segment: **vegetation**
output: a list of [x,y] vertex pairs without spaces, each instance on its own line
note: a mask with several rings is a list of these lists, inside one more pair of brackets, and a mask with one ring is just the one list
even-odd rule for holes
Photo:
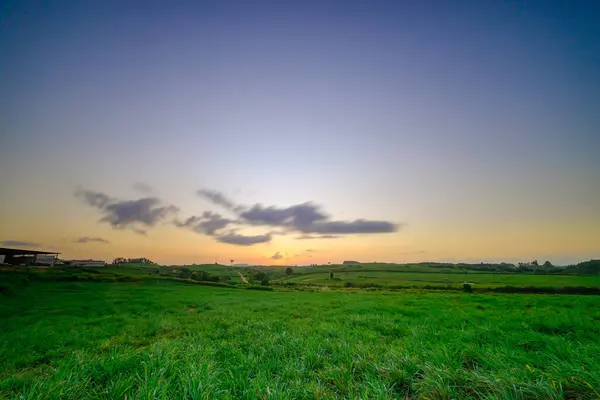
[[[598,276],[476,271],[427,265],[391,266],[383,263],[312,268],[297,267],[289,274],[285,268],[204,266],[170,267],[131,265],[97,268],[20,268],[0,270],[0,398],[15,399],[147,398],[160,399],[442,399],[446,398],[475,399],[592,399],[600,396],[600,296],[533,294],[587,290],[589,294],[598,294]],[[405,288],[397,282],[411,282]]]

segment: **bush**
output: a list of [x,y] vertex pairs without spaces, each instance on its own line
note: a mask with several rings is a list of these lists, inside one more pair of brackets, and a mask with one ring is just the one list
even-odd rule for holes
[[287,267],[285,271],[286,274],[289,275],[293,274],[293,269],[291,267]]
[[178,277],[184,279],[188,279],[192,277],[192,272],[189,268],[183,267],[179,269],[179,272]]
[[273,289],[272,287],[258,286],[250,286],[246,288],[250,290],[258,290],[269,291],[273,291]]
[[257,281],[263,281],[267,279],[267,277],[266,273],[262,272],[259,272],[254,275],[253,279]]
[[473,292],[472,288],[470,284],[465,283],[464,285],[463,283],[463,291],[468,293],[472,293]]
[[266,279],[262,281],[261,282],[261,286],[269,286],[269,281],[270,280]]

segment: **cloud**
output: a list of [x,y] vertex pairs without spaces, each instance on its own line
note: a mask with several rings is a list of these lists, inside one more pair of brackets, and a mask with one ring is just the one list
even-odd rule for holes
[[306,252],[316,252],[316,250],[310,249],[306,249]]
[[90,206],[99,209],[104,216],[100,220],[100,222],[105,222],[116,228],[130,228],[141,234],[145,234],[145,230],[141,229],[136,225],[141,225],[145,227],[153,227],[159,222],[166,219],[170,215],[179,211],[179,208],[172,205],[161,205],[161,201],[154,197],[141,198],[136,200],[118,200],[110,197],[105,194],[88,190],[78,189],[75,194],[76,197],[80,198]]
[[[239,214],[240,218],[252,225],[260,225],[286,227],[291,230],[308,234],[312,233],[323,234],[363,234],[386,233],[394,232],[399,229],[399,225],[388,221],[382,221],[359,219],[352,221],[331,221],[326,213],[320,210],[319,206],[309,202],[284,208],[280,208],[273,206],[267,207],[257,204]],[[334,238],[333,237],[323,237],[318,238]]]
[[153,189],[150,185],[143,183],[140,182],[136,183],[132,186],[134,190],[147,194],[152,192],[154,190]]
[[182,222],[175,220],[174,224],[179,227],[187,227],[198,233],[214,236],[218,230],[225,228],[234,221],[224,218],[219,214],[206,211],[200,217],[196,216],[189,217],[186,221]]
[[230,233],[228,234],[215,237],[217,241],[230,244],[244,246],[250,246],[256,244],[262,243],[266,243],[271,241],[271,236],[270,234],[250,236],[247,236],[234,233]]
[[304,240],[323,239],[334,239],[341,238],[341,236],[333,235],[321,235],[317,236],[313,235],[302,235],[295,238],[297,240]]
[[249,223],[255,225],[282,226],[293,228],[304,228],[308,227],[315,222],[326,219],[326,215],[319,211],[318,206],[308,202],[284,208],[278,208],[274,206],[264,207],[258,203],[249,209],[240,213],[240,217]]
[[307,230],[303,230],[303,232],[308,233],[335,234],[362,234],[385,233],[389,233],[397,231],[399,227],[397,224],[385,221],[370,221],[362,219],[360,219],[353,221],[334,221],[318,222],[310,225]]
[[424,250],[420,250],[418,251],[408,251],[396,253],[398,255],[412,255],[420,254],[424,254],[428,253]]
[[[328,214],[317,205],[311,202],[306,202],[286,207],[266,206],[258,203],[249,207],[238,205],[219,191],[207,189],[199,189],[196,194],[205,199],[232,212],[236,215],[237,219],[229,219],[218,214],[207,211],[200,216],[193,216],[184,221],[174,221],[175,226],[191,229],[198,233],[215,237],[216,241],[239,245],[247,245],[271,241],[271,236],[292,233],[301,233],[296,239],[300,240],[319,239],[334,239],[350,234],[364,234],[387,233],[398,231],[400,225],[389,221],[358,219],[351,221],[343,221],[331,220]],[[220,230],[230,227],[230,225],[254,227],[259,226],[273,228],[262,235],[252,236],[245,236],[233,231],[225,235],[219,233]]]
[[269,258],[275,260],[280,260],[284,258],[283,255],[280,254],[280,252],[277,252],[272,256]]
[[41,245],[37,243],[15,240],[7,240],[3,241],[0,241],[0,245],[5,246],[13,246],[32,247],[40,247]]
[[207,199],[217,205],[219,205],[227,209],[232,210],[236,208],[235,204],[231,201],[222,193],[218,191],[206,189],[200,189],[195,193],[199,196]]
[[83,244],[93,242],[108,244],[110,243],[109,241],[99,237],[89,237],[83,236],[85,237],[80,237],[79,239],[75,240],[75,243],[81,243]]

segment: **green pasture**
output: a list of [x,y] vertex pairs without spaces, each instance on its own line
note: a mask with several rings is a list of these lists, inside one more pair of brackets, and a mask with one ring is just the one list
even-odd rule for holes
[[168,280],[144,279],[134,282],[23,282],[0,295],[0,399],[385,399],[597,399],[600,392],[600,296],[466,294],[454,292],[399,293],[326,291],[312,292],[269,292],[191,285]]

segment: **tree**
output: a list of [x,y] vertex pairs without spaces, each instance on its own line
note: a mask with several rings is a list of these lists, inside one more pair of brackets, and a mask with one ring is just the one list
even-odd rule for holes
[[472,293],[472,288],[470,284],[466,283],[464,283],[463,286],[463,291],[468,293]]
[[179,269],[179,278],[186,279],[188,279],[192,277],[192,272],[189,268],[183,267]]
[[551,268],[553,267],[552,263],[549,261],[545,261],[543,265],[544,267]]
[[531,262],[531,265],[535,266],[539,266],[538,262],[537,260],[533,260],[535,261]]
[[334,279],[334,272],[332,271],[330,271],[329,277],[330,279]]
[[291,267],[287,267],[285,271],[286,274],[289,275],[293,274],[293,271]]
[[263,281],[267,279],[267,277],[266,273],[262,272],[255,273],[254,280],[259,281]]

